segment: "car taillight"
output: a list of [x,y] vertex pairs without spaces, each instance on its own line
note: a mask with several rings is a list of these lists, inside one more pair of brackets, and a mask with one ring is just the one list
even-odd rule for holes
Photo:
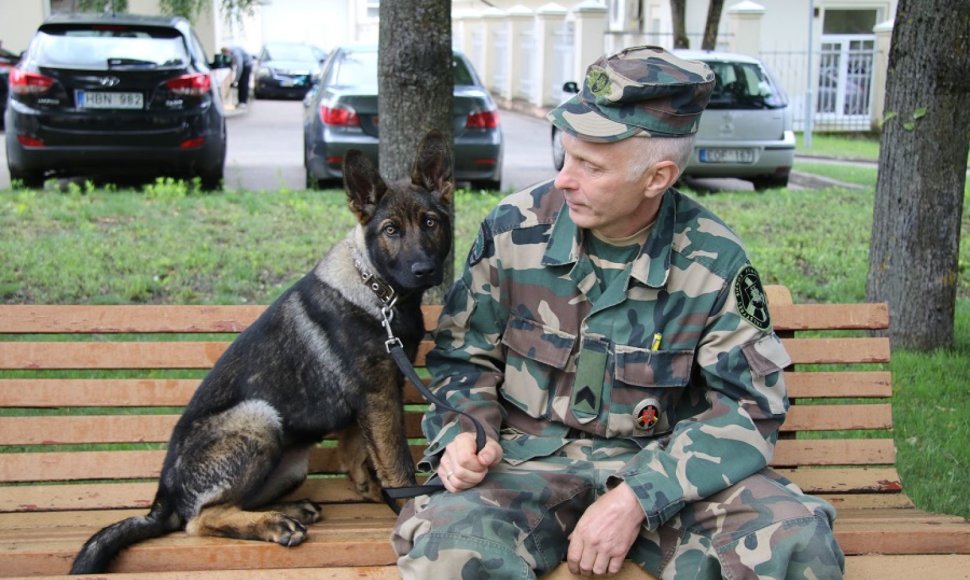
[[321,121],[325,124],[333,126],[360,126],[359,118],[353,109],[348,107],[340,106],[332,108],[321,104],[320,111],[320,115]]
[[171,79],[165,82],[166,88],[175,94],[181,96],[201,97],[208,93],[211,88],[211,78],[208,74],[202,73],[194,73]]
[[20,95],[34,95],[47,92],[54,83],[54,79],[38,73],[26,71],[18,68],[12,68],[10,72],[9,81],[10,90],[13,94]]
[[477,111],[468,114],[465,129],[486,129],[497,128],[499,119],[497,111]]

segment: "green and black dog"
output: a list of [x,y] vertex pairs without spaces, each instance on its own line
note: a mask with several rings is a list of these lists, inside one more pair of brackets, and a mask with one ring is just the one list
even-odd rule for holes
[[140,541],[185,528],[189,533],[269,541],[288,546],[298,545],[306,538],[307,525],[320,519],[320,508],[309,500],[273,505],[307,478],[309,452],[326,434],[339,433],[340,457],[362,496],[380,499],[380,485],[395,487],[415,484],[414,467],[404,430],[402,376],[384,347],[388,334],[381,324],[390,289],[395,296],[391,328],[412,360],[425,331],[420,306],[424,291],[442,281],[445,261],[451,246],[452,161],[446,141],[434,131],[421,141],[410,180],[387,184],[364,155],[352,150],[344,157],[344,182],[350,206],[360,223],[305,276],[280,296],[249,328],[238,336],[202,382],[174,427],[154,501],[147,516],[129,518],[101,530],[86,542],[73,563],[72,574],[102,572],[121,549]]

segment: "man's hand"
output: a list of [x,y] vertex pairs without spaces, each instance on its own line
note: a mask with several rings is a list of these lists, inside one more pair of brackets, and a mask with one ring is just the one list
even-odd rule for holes
[[481,451],[476,454],[476,444],[474,434],[465,432],[457,435],[453,441],[447,445],[438,467],[437,472],[446,489],[452,493],[474,487],[483,480],[490,467],[496,464],[501,460],[503,452],[500,444],[492,439],[486,439],[485,445]]
[[570,537],[570,542],[567,554],[567,563],[571,573],[586,576],[592,575],[615,574],[619,571],[630,548],[636,540],[645,516],[635,494],[628,484],[624,482],[600,497],[587,509],[580,519]]

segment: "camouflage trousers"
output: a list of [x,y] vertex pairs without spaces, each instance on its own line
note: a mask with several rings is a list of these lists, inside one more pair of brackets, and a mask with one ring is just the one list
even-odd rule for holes
[[[636,450],[611,440],[575,440],[550,456],[495,466],[478,487],[453,494],[446,491],[416,498],[403,508],[392,537],[402,578],[534,578],[552,569],[564,559],[568,546],[568,537],[586,508],[606,490],[606,479],[624,465]],[[643,528],[627,557],[658,578],[799,578],[830,579],[843,577],[844,557],[830,529],[836,513],[828,503],[800,492],[799,488],[770,469],[766,469],[706,499],[691,503],[655,531]]]

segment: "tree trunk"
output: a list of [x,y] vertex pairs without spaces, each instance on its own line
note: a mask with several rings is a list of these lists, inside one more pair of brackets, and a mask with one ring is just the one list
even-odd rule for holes
[[380,137],[379,152],[380,173],[387,179],[395,180],[408,176],[417,146],[424,135],[431,129],[437,129],[452,142],[453,75],[452,62],[450,0],[394,0],[381,2],[379,10],[379,102]]
[[709,0],[709,5],[701,49],[704,50],[715,50],[716,48],[719,25],[723,7],[724,0]]
[[961,220],[970,133],[970,17],[970,2],[952,2],[948,0],[899,0],[888,65],[885,125],[882,132],[867,286],[867,300],[890,303],[890,336],[894,346],[925,350],[952,344]]
[[[379,3],[379,56],[378,105],[380,133],[379,152],[379,169],[382,176],[390,181],[409,177],[418,144],[427,132],[436,129],[444,135],[447,143],[453,144],[453,101],[454,79],[452,65],[451,0],[390,0]],[[453,259],[449,256],[442,285],[426,293],[426,302],[441,303],[445,289],[450,287],[454,277]]]
[[683,48],[685,49],[690,47],[690,42],[686,32],[686,0],[670,0],[673,34],[673,48]]

